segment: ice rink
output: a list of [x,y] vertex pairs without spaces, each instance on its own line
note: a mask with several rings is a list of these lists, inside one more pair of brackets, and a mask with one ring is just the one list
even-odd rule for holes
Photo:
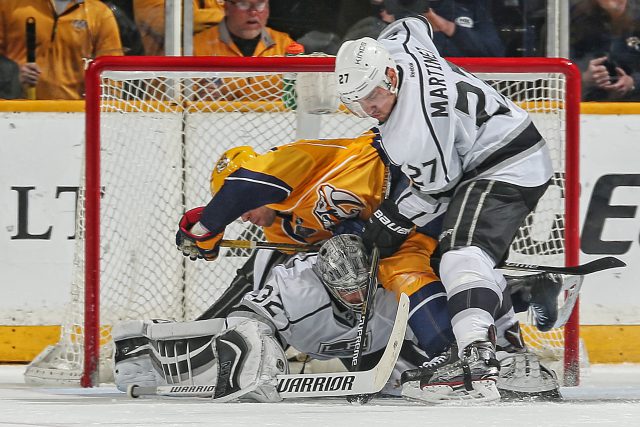
[[352,406],[342,399],[289,401],[272,404],[246,403],[225,403],[215,404],[203,399],[131,399],[111,387],[84,390],[76,388],[37,388],[25,385],[22,376],[24,365],[1,365],[0,370],[0,426],[145,426],[245,426],[249,427],[268,426],[369,426],[498,426],[502,427],[543,426],[640,426],[640,365],[592,365],[584,376],[581,387],[562,389],[565,400],[553,402],[504,402],[474,406],[434,406],[422,405],[400,399],[375,399],[365,406]]

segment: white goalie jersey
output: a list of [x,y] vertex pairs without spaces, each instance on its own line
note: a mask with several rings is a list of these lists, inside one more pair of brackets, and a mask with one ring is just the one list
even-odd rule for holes
[[396,21],[384,30],[378,40],[387,49],[397,65],[399,76],[397,103],[387,121],[379,126],[382,137],[382,145],[390,160],[401,167],[403,172],[412,180],[412,184],[399,199],[400,212],[420,226],[425,224],[445,210],[453,189],[460,183],[471,178],[488,178],[527,187],[541,186],[551,178],[552,170],[545,142],[536,129],[529,114],[478,78],[441,57],[431,39],[431,28],[426,21],[413,17]]
[[[311,267],[316,263],[316,256],[300,254],[291,258],[284,264],[276,266],[270,274],[262,288],[245,295],[236,311],[229,314],[229,320],[235,316],[245,317],[254,313],[263,318],[276,327],[275,334],[283,344],[292,345],[298,350],[320,360],[335,358],[353,358],[359,317],[352,311],[333,299]],[[375,295],[374,304],[363,341],[363,354],[367,354],[383,349],[387,344],[393,325],[398,304],[393,294],[379,287]]]

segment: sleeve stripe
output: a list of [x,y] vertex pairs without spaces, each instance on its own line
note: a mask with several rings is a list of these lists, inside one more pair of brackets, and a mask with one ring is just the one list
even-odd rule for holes
[[286,196],[290,195],[291,191],[290,187],[286,186],[287,187],[273,183],[267,182],[261,180],[243,177],[234,177],[230,176],[225,179],[231,181],[244,181],[259,184],[273,187],[279,189],[283,191],[288,195]]

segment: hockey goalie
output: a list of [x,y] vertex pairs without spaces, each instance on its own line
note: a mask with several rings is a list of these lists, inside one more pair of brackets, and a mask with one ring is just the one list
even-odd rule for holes
[[[358,316],[369,280],[369,261],[359,236],[339,235],[324,243],[318,255],[298,254],[273,269],[261,288],[248,293],[227,317],[180,323],[160,320],[130,321],[116,325],[112,334],[115,342],[115,376],[117,388],[124,390],[131,386],[150,387],[173,385],[177,391],[192,391],[198,395],[207,395],[218,402],[234,399],[273,402],[280,400],[277,376],[289,372],[284,348],[290,345],[316,359],[340,358],[350,368],[356,340]],[[395,294],[380,287],[375,294],[367,329],[364,333],[363,369],[375,365],[388,342],[397,309]],[[407,330],[401,356],[384,392],[393,395],[400,395],[400,374],[404,371],[405,396],[414,397],[411,372],[423,373],[453,353],[449,350],[433,358],[428,358],[429,349],[420,349],[411,328]],[[557,390],[557,383],[552,375],[545,371],[544,386],[551,390]],[[521,363],[525,356],[520,356],[513,361]],[[540,375],[540,366],[533,366],[535,372]],[[534,378],[539,388],[541,378]]]
[[[115,344],[115,379],[118,389],[125,390],[132,385],[144,387],[168,385],[192,387],[196,390],[210,390],[213,400],[224,401],[236,399],[266,402],[280,401],[276,375],[289,372],[283,348],[291,345],[317,359],[341,358],[351,359],[358,321],[356,313],[362,303],[368,281],[369,264],[359,236],[339,235],[327,241],[322,247],[319,255],[295,255],[284,264],[275,267],[262,288],[248,293],[227,317],[182,323],[154,320],[125,322],[115,326],[112,334]],[[364,356],[375,355],[387,345],[398,303],[391,292],[379,288],[367,327]]]

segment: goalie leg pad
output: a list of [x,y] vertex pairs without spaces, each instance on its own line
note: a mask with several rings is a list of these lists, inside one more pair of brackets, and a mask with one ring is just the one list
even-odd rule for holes
[[500,360],[500,371],[497,383],[497,387],[503,397],[521,398],[528,397],[559,398],[559,384],[555,372],[542,364],[536,354],[528,352],[510,353],[498,352],[497,356]]
[[264,402],[281,400],[276,390],[276,375],[289,372],[283,350],[277,341],[259,322],[249,319],[244,319],[230,328],[220,331],[221,321],[224,325],[224,318],[193,322],[154,324],[149,321],[137,321],[129,322],[114,329],[114,340],[116,345],[115,370],[116,386],[123,391],[133,384],[146,387],[167,385],[208,386],[213,400],[226,401],[237,398]]
[[151,355],[152,349],[148,336],[144,333],[157,321],[130,320],[116,324],[112,331],[112,338],[114,342],[114,380],[118,389],[122,391],[126,391],[128,386],[132,384],[143,386],[153,386],[163,382],[158,370],[153,368]]

